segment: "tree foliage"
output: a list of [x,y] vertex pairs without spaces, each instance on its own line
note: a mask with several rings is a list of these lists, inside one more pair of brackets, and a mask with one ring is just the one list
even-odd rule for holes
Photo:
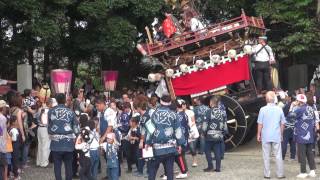
[[[0,63],[1,71],[0,76],[8,76],[5,78],[15,78],[6,75],[15,75],[16,65],[22,62],[28,62],[34,66],[36,59],[33,55],[34,50],[42,49],[44,54],[44,62],[40,65],[46,74],[52,68],[65,64],[76,73],[78,64],[83,61],[93,66],[103,65],[103,69],[117,69],[128,78],[134,77],[130,73],[139,73],[131,68],[139,69],[140,54],[135,50],[136,42],[142,38],[137,35],[144,32],[145,25],[150,25],[154,17],[161,18],[168,7],[163,0],[41,0],[0,0]],[[294,56],[298,54],[319,51],[320,38],[319,33],[320,1],[306,0],[286,0],[282,1],[272,0],[240,0],[236,1],[224,0],[194,0],[196,9],[213,23],[223,21],[240,15],[242,7],[250,15],[261,15],[265,18],[266,26],[271,30],[268,32],[272,45],[281,57]]]
[[269,26],[270,30],[270,35],[272,44],[279,53],[281,57],[293,57],[298,54],[311,52],[315,51],[319,51],[320,43],[320,28],[318,20],[316,14],[316,9],[317,5],[315,1],[311,0],[287,0],[283,1],[269,0],[264,0],[256,2],[256,9],[257,13],[262,15]]

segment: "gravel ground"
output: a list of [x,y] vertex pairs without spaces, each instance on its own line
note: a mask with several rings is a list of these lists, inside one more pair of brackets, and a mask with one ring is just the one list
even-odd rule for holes
[[[263,179],[263,166],[261,148],[254,140],[249,143],[241,146],[234,151],[225,154],[225,158],[222,162],[222,172],[218,173],[204,173],[202,169],[206,168],[207,164],[204,155],[197,155],[199,167],[193,168],[191,166],[191,157],[189,154],[187,157],[189,168],[189,177],[186,179],[195,180],[205,180],[209,179],[222,180],[250,180]],[[29,168],[25,169],[23,174],[21,176],[21,180],[54,180],[53,164],[52,164],[47,168],[38,168],[33,165],[35,164],[31,162]],[[286,179],[296,179],[295,177],[299,172],[299,166],[297,161],[286,161],[284,162],[285,166],[285,171]],[[126,166],[125,162],[122,166],[122,176],[119,178],[122,180],[142,180],[147,178],[140,177],[136,177],[131,174],[126,173]],[[272,179],[276,179],[275,168],[275,164],[273,159],[272,161]],[[163,171],[161,165],[158,174],[158,178]],[[99,179],[105,176],[105,170],[103,173],[99,175]],[[317,166],[320,161],[319,157],[316,158]],[[320,179],[320,175],[318,177],[314,179]],[[178,169],[175,164],[176,171]],[[320,171],[316,171],[319,173]]]

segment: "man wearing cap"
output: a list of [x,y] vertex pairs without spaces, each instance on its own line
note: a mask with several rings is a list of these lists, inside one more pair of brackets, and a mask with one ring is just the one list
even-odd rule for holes
[[267,105],[261,108],[259,114],[257,124],[258,122],[257,141],[262,143],[262,147],[264,164],[264,179],[270,179],[271,172],[270,171],[270,159],[271,153],[272,151],[276,158],[277,172],[277,176],[280,180],[280,178],[285,178],[284,174],[282,154],[281,143],[283,136],[284,125],[286,121],[282,109],[275,104],[275,100],[276,96],[273,91],[266,92],[266,97]]
[[4,100],[0,100],[0,179],[8,179],[6,178],[7,174],[7,167],[6,150],[6,146],[7,130],[6,123],[7,119],[6,118],[2,113],[6,107],[7,105],[5,101]]
[[48,132],[51,139],[50,148],[53,159],[54,165],[55,180],[62,180],[62,176],[61,172],[62,162],[64,163],[65,169],[65,180],[72,180],[72,172],[73,152],[75,149],[75,140],[76,136],[79,132],[79,128],[77,119],[75,113],[65,106],[66,102],[66,98],[65,94],[59,93],[56,96],[56,98],[58,105],[49,110],[48,115]]
[[[307,93],[307,96],[303,94],[298,94],[296,98],[298,102],[299,107],[295,110],[297,121],[295,124],[294,134],[298,149],[298,155],[300,166],[300,174],[296,177],[299,178],[316,177],[315,168],[316,170],[315,159],[313,149],[316,138],[316,130],[319,130],[319,126],[316,122],[316,119],[313,107],[314,103],[313,96],[311,93]],[[311,173],[307,174],[306,167],[306,158],[308,161],[310,172]]]
[[146,148],[153,148],[154,155],[154,159],[150,161],[148,180],[155,180],[156,176],[160,163],[164,164],[165,172],[168,180],[173,180],[173,172],[175,157],[177,153],[181,153],[181,146],[186,143],[180,123],[177,118],[177,114],[170,109],[171,103],[171,99],[169,95],[164,95],[161,99],[161,106],[155,110],[151,117],[151,124],[146,124],[146,129],[152,135],[146,137]]
[[254,54],[255,60],[254,58],[255,69],[254,67],[255,80],[258,92],[260,92],[263,90],[271,90],[272,86],[270,78],[270,64],[271,64],[275,63],[275,59],[271,48],[267,43],[267,37],[265,36],[260,36],[258,42],[259,40],[259,44],[252,50],[254,50]]

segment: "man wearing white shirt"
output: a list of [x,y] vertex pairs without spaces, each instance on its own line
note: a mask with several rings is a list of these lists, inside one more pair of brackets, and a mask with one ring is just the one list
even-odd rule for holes
[[259,37],[259,43],[255,48],[254,46],[254,50],[255,62],[254,60],[255,68],[255,80],[258,92],[259,91],[260,92],[263,90],[271,90],[272,88],[271,80],[270,75],[270,64],[274,64],[275,63],[275,59],[271,48],[266,42],[267,38],[266,36],[263,36]]

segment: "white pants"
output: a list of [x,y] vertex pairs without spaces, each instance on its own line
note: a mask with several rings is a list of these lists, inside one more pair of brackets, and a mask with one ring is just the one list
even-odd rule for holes
[[283,177],[284,175],[283,161],[282,156],[281,143],[267,142],[263,142],[262,145],[263,156],[264,164],[264,176],[266,177],[270,177],[271,172],[270,171],[270,161],[271,153],[272,151],[276,158],[277,173],[277,177]]
[[36,163],[37,166],[45,167],[49,164],[50,146],[50,141],[48,133],[48,131],[47,127],[39,127],[37,132],[38,142],[38,147]]

